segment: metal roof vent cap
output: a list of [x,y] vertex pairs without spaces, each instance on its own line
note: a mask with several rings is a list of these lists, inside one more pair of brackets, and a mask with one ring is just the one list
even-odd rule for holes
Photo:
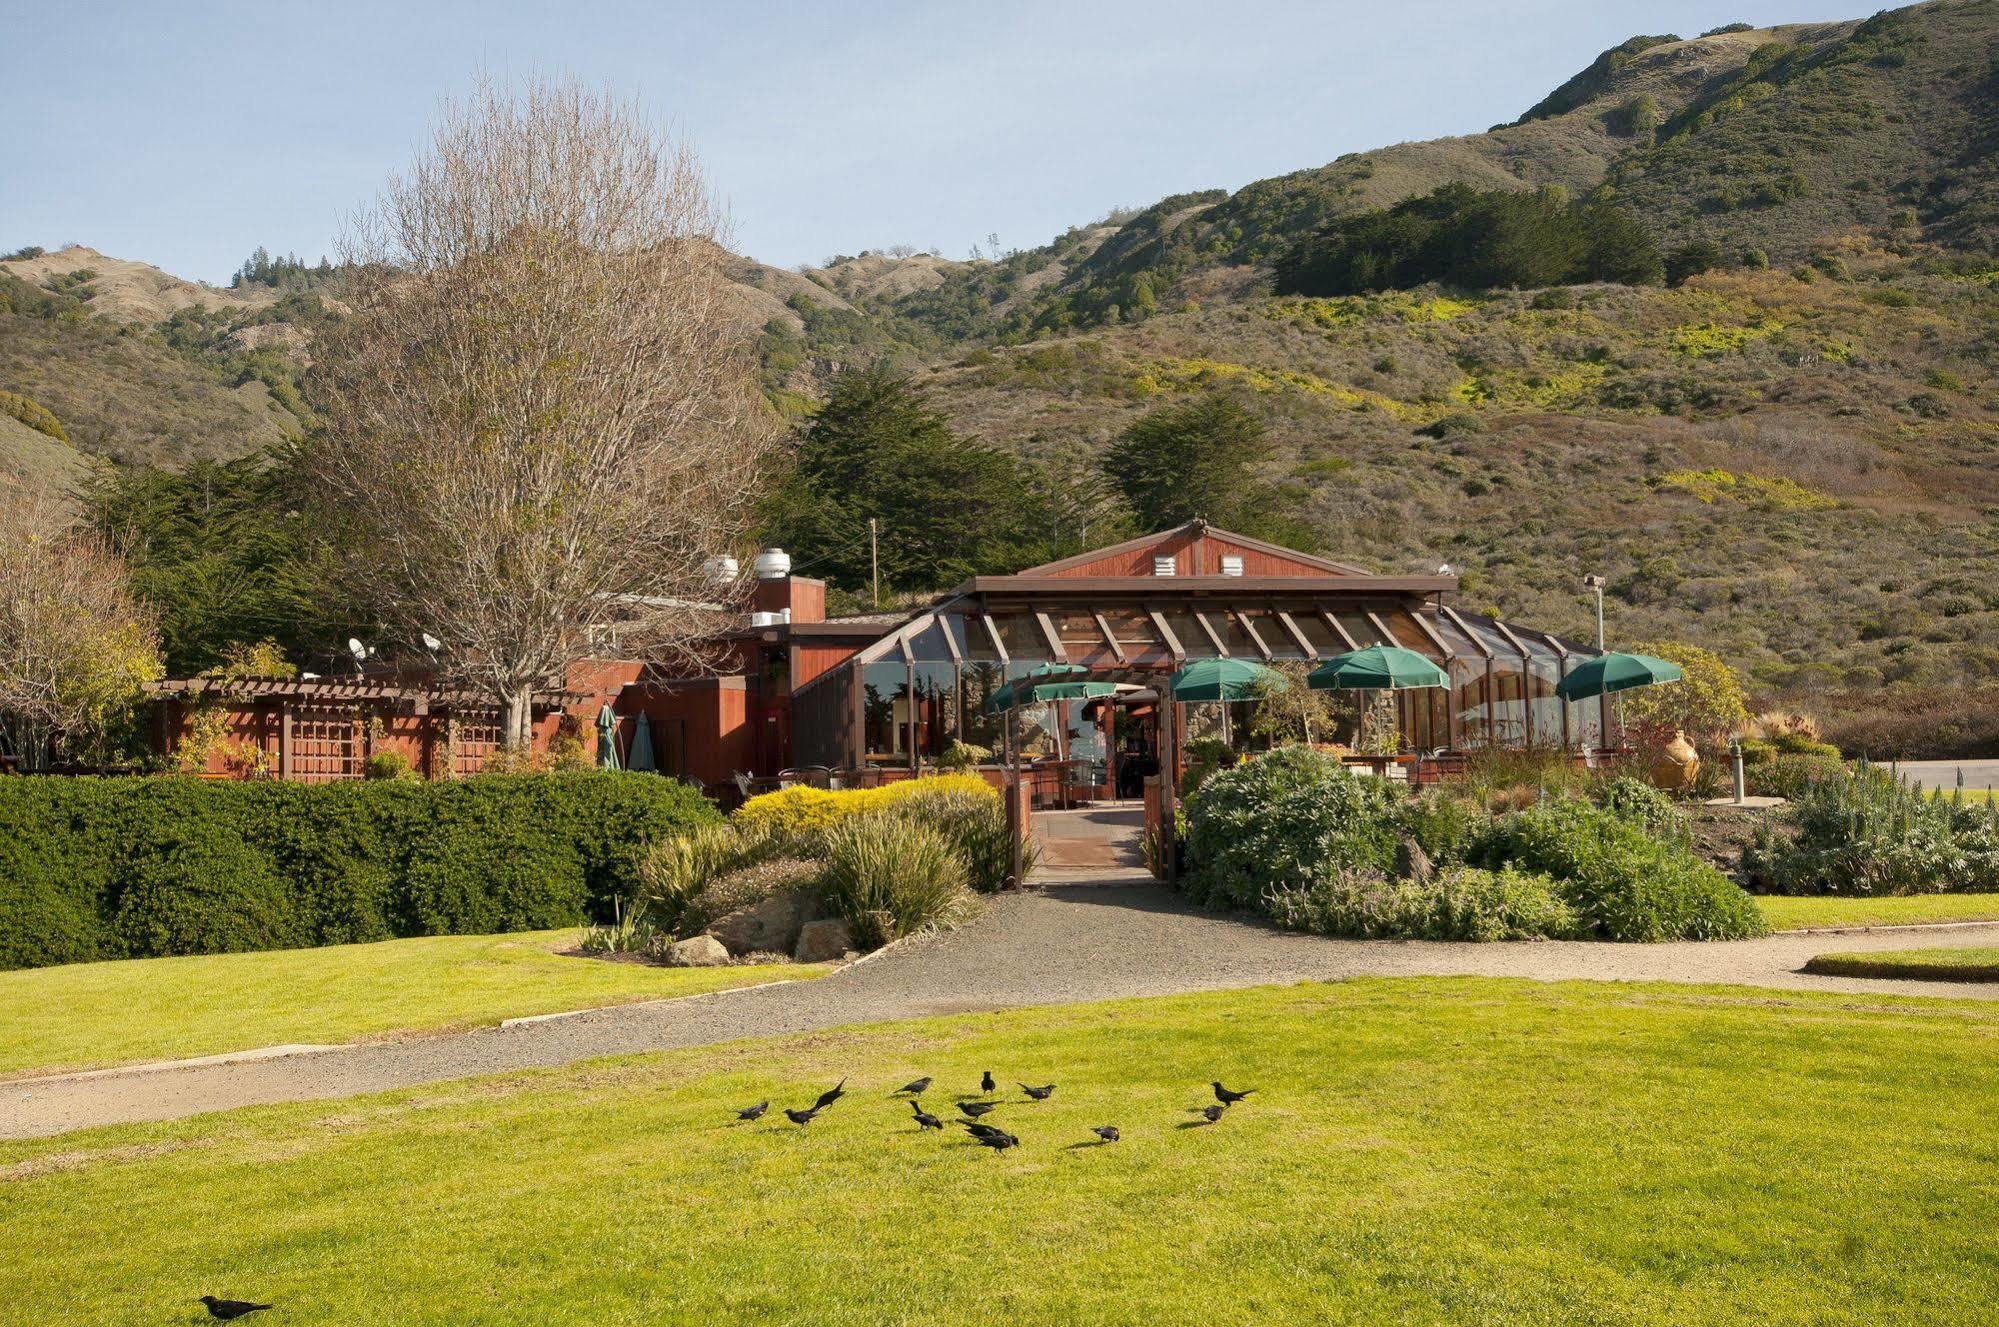
[[1153,564],[1153,575],[1157,577],[1172,577],[1177,575],[1177,557],[1170,555],[1155,555],[1152,560]]
[[770,548],[759,552],[753,562],[753,570],[759,580],[781,579],[789,576],[792,564],[791,556],[779,548]]
[[724,585],[731,583],[737,578],[740,568],[738,559],[730,555],[719,555],[706,560],[703,565],[704,574],[711,584]]
[[780,625],[783,619],[778,612],[770,611],[757,611],[750,614],[749,624],[752,629],[766,629]]

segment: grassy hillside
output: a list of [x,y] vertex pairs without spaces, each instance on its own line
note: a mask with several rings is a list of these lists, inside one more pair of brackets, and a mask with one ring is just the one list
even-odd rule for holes
[[977,348],[929,372],[939,402],[964,431],[1035,451],[1104,444],[1149,408],[1208,389],[1240,393],[1258,406],[1280,447],[1276,473],[1329,551],[1386,571],[1428,571],[1447,560],[1462,571],[1471,604],[1581,635],[1590,628],[1579,579],[1593,570],[1611,578],[1613,624],[1623,639],[1689,635],[1730,653],[1772,682],[1857,685],[1999,677],[1999,390],[1989,365],[1999,297],[1990,281],[1927,272],[1922,262],[1857,248],[1841,260],[1847,276],[1766,271],[1708,275],[1677,289],[1608,286],[1472,297],[1435,290],[1338,300],[1260,298],[1158,316],[1143,323],[1024,346]]
[[[295,347],[255,349],[257,329],[277,329],[284,313],[272,300],[156,301],[201,289],[139,264],[103,259],[87,250],[68,250],[44,259],[0,264],[0,390],[29,397],[55,416],[77,453],[120,463],[177,466],[201,457],[228,458],[243,455],[300,431],[303,407],[291,387]],[[160,308],[169,308],[168,321],[146,318]],[[87,256],[51,269],[53,258]],[[133,275],[136,269],[157,273],[158,282]]]

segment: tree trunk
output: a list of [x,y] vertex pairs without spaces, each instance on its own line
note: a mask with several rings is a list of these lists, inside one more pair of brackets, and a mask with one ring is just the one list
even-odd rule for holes
[[508,693],[502,707],[501,744],[508,748],[523,751],[530,749],[532,744],[532,709],[533,687],[529,685],[515,688]]

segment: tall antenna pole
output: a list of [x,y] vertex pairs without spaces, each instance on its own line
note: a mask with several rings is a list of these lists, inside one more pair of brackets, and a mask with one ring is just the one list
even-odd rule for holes
[[876,518],[870,517],[869,524],[871,563],[872,596],[873,606],[879,610],[880,600],[878,545],[878,526]]

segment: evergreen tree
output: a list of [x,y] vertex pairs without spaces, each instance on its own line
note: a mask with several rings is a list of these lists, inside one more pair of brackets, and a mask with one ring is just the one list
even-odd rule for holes
[[972,575],[1006,573],[1038,558],[1048,548],[1053,524],[1041,486],[1027,466],[1004,452],[958,435],[910,380],[885,366],[850,369],[833,382],[827,401],[800,439],[793,469],[766,507],[765,534],[794,554],[795,564],[841,587],[858,590],[870,586],[869,519],[877,520],[883,590],[930,590],[948,587]]
[[1231,397],[1217,394],[1153,411],[1133,424],[1104,455],[1103,465],[1143,529],[1161,530],[1198,518],[1243,534],[1308,548],[1315,542],[1308,526],[1287,513],[1287,494],[1257,477],[1256,470],[1272,453],[1261,421]]

